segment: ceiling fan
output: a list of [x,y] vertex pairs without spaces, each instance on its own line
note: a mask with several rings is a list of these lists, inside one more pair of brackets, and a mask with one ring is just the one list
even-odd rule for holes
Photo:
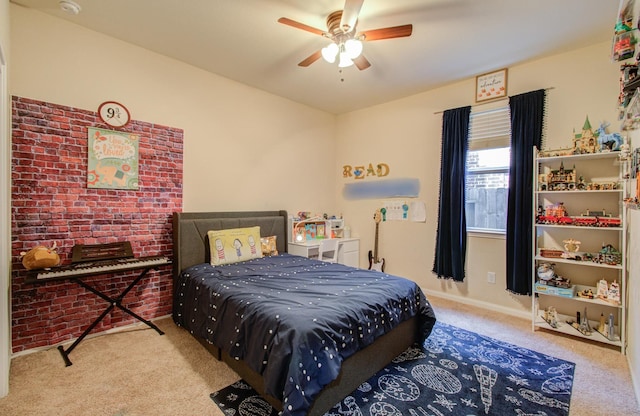
[[370,41],[403,37],[409,37],[412,33],[412,24],[369,30],[361,32],[356,31],[358,16],[364,0],[345,0],[344,9],[333,12],[326,18],[327,30],[324,31],[284,17],[277,20],[280,23],[326,37],[332,41],[328,46],[317,51],[297,64],[298,66],[307,67],[322,57],[331,64],[337,60],[339,67],[347,67],[355,64],[359,70],[364,70],[371,66],[370,62],[362,55],[362,41]]

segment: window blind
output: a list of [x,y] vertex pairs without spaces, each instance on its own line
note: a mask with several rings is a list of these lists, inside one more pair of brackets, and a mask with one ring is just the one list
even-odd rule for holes
[[480,111],[472,109],[470,116],[469,127],[469,150],[477,150],[501,147],[509,147],[511,132],[510,111],[509,104],[498,107]]

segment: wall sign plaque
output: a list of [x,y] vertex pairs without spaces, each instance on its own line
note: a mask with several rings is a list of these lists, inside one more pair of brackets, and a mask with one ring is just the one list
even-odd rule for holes
[[476,77],[476,89],[475,102],[481,102],[501,98],[507,96],[507,68],[481,75]]
[[117,102],[113,101],[106,101],[101,104],[98,109],[98,114],[101,120],[108,125],[112,127],[123,127],[129,123],[130,119],[130,114],[127,108],[123,105]]

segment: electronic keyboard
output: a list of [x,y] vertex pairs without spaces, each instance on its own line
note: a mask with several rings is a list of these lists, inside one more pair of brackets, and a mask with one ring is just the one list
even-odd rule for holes
[[170,264],[170,259],[164,256],[150,256],[152,257],[129,258],[104,260],[89,262],[78,263],[67,266],[57,267],[46,270],[47,269],[38,270],[35,277],[38,280],[75,277],[83,277],[95,275],[111,273],[117,271],[123,271],[155,267]]

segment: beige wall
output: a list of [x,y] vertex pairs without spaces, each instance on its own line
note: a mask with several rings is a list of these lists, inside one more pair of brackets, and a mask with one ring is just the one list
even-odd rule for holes
[[212,74],[36,11],[11,5],[12,37],[12,51],[11,94],[89,110],[96,110],[102,101],[115,100],[127,106],[133,119],[184,129],[184,211],[202,211],[285,209],[291,212],[312,209],[329,212],[335,205],[333,165],[334,153],[335,116],[319,111]]
[[[387,271],[414,279],[424,288],[442,295],[458,297],[465,301],[501,309],[513,314],[529,316],[531,297],[510,295],[506,290],[505,240],[501,238],[484,238],[470,237],[468,242],[467,277],[463,284],[437,279],[432,273],[437,218],[442,110],[473,104],[475,78],[403,99],[340,116],[337,125],[337,165],[376,162],[385,162],[391,167],[389,178],[402,177],[418,178],[421,185],[419,200],[425,201],[427,208],[427,223],[404,222],[386,222],[380,226],[379,254],[386,259]],[[604,43],[508,68],[508,94],[513,95],[543,88],[554,88],[548,92],[547,141],[550,148],[569,146],[574,130],[580,131],[587,114],[595,128],[602,119],[611,122],[612,131],[618,131],[616,105],[619,73],[618,66],[608,59],[610,43]],[[361,262],[366,265],[366,253],[373,245],[375,230],[371,215],[385,200],[339,200],[339,209],[346,217],[354,233],[362,238]],[[336,193],[341,194],[343,185],[351,180],[338,177]],[[488,284],[486,276],[489,271],[496,272],[496,284]]]

